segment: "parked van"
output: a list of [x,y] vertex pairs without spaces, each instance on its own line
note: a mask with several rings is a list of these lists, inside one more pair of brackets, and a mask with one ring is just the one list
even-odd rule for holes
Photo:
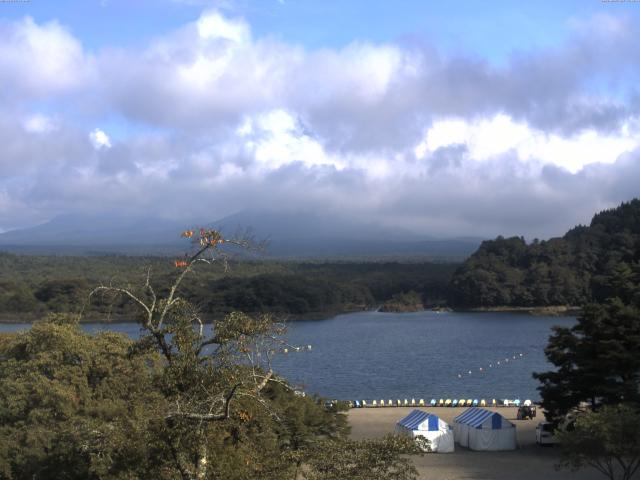
[[558,439],[554,434],[553,425],[548,422],[539,422],[536,428],[536,443],[539,445],[554,445],[558,443]]

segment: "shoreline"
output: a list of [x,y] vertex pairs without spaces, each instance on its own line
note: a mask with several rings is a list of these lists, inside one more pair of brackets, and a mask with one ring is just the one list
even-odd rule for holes
[[[295,317],[291,314],[273,313],[274,317],[279,317],[288,322],[303,321],[318,321],[327,320],[339,315],[359,312],[401,313],[433,312],[442,313],[510,313],[527,314],[533,316],[577,316],[581,314],[581,308],[573,306],[555,306],[517,307],[499,306],[497,307],[455,308],[443,307],[437,307],[425,308],[419,311],[403,312],[381,312],[380,307],[364,308],[352,308],[341,310],[322,311],[296,315]],[[57,312],[45,312],[41,314],[5,313],[0,313],[0,324],[31,324],[43,319],[48,314]],[[93,314],[81,319],[80,324],[93,323],[118,324],[123,323],[136,323],[130,318],[119,316],[112,316],[108,318]],[[212,318],[208,315],[207,320]]]
[[561,305],[555,305],[551,306],[543,306],[521,307],[506,306],[488,307],[479,307],[455,309],[452,311],[459,312],[468,312],[487,313],[491,312],[518,313],[525,313],[534,316],[577,316],[581,314],[582,308],[577,306]]

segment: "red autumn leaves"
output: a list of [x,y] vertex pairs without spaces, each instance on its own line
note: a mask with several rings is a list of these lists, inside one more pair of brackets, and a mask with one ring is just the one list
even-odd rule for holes
[[[225,242],[221,234],[217,230],[200,228],[198,240],[199,245],[203,247],[214,247]],[[189,261],[178,259],[174,261],[175,268],[184,268],[189,266]],[[181,233],[181,237],[190,239],[194,237],[195,231],[193,230],[186,230]]]

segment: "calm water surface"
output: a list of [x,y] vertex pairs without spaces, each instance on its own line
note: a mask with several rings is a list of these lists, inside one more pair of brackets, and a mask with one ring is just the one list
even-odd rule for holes
[[[300,321],[289,323],[288,342],[297,345],[311,345],[313,349],[279,356],[273,365],[279,373],[304,388],[307,392],[340,399],[454,398],[539,398],[532,372],[548,370],[551,366],[546,362],[543,352],[553,325],[571,326],[576,319],[568,317],[542,317],[508,313],[448,313],[422,312],[406,314],[364,312],[342,315],[322,321]],[[136,338],[140,328],[134,323],[113,324],[83,324],[86,330],[92,332],[108,329],[122,332]],[[26,324],[0,325],[0,331],[12,331],[28,328]]]

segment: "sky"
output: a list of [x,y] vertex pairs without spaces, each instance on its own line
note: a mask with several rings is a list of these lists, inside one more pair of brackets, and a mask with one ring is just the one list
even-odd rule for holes
[[423,1],[322,0],[117,0],[55,1],[0,2],[0,232],[38,224],[60,215],[115,213],[209,222],[243,210],[314,212],[405,229],[433,237],[517,235],[542,238],[559,235],[577,223],[588,223],[594,213],[640,195],[640,48],[640,2],[595,0],[517,2],[498,0]]

